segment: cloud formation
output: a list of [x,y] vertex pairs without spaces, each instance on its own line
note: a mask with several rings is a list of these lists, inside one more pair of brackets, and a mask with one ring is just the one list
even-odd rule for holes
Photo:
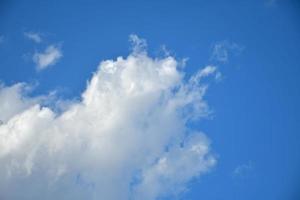
[[18,84],[11,86],[1,86],[0,91],[0,119],[4,122],[0,127],[0,199],[20,200],[87,199],[124,200],[154,200],[165,196],[176,195],[186,190],[186,183],[208,171],[215,165],[217,159],[211,154],[209,139],[199,130],[190,129],[187,124],[192,120],[197,120],[209,114],[209,109],[203,98],[207,89],[207,85],[202,84],[202,78],[215,74],[217,70],[212,66],[204,67],[196,75],[189,78],[185,77],[179,62],[174,57],[152,58],[147,55],[143,41],[134,35],[133,44],[133,52],[127,58],[119,57],[115,60],[107,60],[101,62],[98,69],[93,75],[81,97],[80,101],[70,103],[66,110],[60,113],[55,112],[51,107],[43,106],[43,102],[48,97],[29,97],[26,93],[26,84]]
[[25,31],[24,36],[30,40],[34,41],[36,43],[41,43],[42,42],[42,38],[41,38],[40,34],[32,32],[26,32]]
[[211,58],[209,58],[213,61],[222,62],[220,63],[225,63],[229,61],[229,58],[230,54],[237,55],[241,53],[243,51],[244,47],[241,46],[236,43],[227,41],[228,40],[223,40],[225,41],[218,42],[213,45]]
[[47,47],[44,52],[36,52],[33,56],[33,61],[36,63],[37,67],[38,70],[42,70],[47,68],[50,66],[55,64],[63,55],[61,50],[59,46],[55,45],[51,45]]

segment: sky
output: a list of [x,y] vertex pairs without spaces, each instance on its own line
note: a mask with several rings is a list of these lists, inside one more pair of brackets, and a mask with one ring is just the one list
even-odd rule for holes
[[1,0],[0,8],[0,199],[102,199],[111,200],[120,199],[167,200],[171,199],[194,200],[256,200],[300,200],[300,109],[298,105],[300,98],[300,4],[297,0],[207,1],[155,1],[116,1],[45,1],[31,0],[27,1]]

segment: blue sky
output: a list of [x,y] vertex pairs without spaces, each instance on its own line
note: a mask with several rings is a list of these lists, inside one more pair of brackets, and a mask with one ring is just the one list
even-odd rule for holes
[[[163,57],[163,45],[171,56],[179,60],[188,58],[183,72],[189,77],[205,66],[211,65],[216,66],[222,75],[217,81],[211,81],[204,98],[213,112],[210,116],[189,124],[189,129],[202,130],[211,141],[211,150],[218,163],[206,173],[197,178],[193,178],[185,184],[189,191],[180,194],[179,199],[231,200],[270,199],[279,200],[299,198],[300,170],[300,123],[298,103],[300,99],[300,50],[300,4],[296,0],[254,1],[147,1],[73,1],[5,1],[0,2],[0,80],[6,87],[22,81],[36,86],[29,96],[44,95],[56,89],[60,99],[79,99],[93,73],[102,60],[115,59],[119,56],[127,57],[130,52],[129,35],[134,34],[147,40],[149,57],[159,58]],[[39,69],[39,56],[51,45],[60,52],[54,55],[56,62],[45,64],[45,68]],[[37,34],[42,40],[29,38],[28,33]]]

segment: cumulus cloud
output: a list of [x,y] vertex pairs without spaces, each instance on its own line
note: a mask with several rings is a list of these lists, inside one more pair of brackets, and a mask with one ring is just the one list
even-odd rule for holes
[[32,32],[26,32],[25,31],[24,36],[30,40],[34,41],[36,43],[41,43],[42,42],[42,38],[41,38],[40,34]]
[[213,45],[211,58],[209,58],[213,61],[222,62],[220,63],[225,63],[229,61],[229,58],[230,54],[237,55],[241,53],[243,51],[244,47],[236,43],[225,40],[225,41],[218,42]]
[[41,98],[24,96],[23,89],[26,85],[18,84],[8,87],[3,85],[0,90],[0,119],[4,122],[0,127],[0,199],[22,200],[85,199],[126,200],[153,200],[166,196],[174,196],[186,190],[186,184],[191,180],[209,171],[217,161],[211,152],[209,139],[199,130],[189,129],[188,122],[192,120],[198,120],[208,114],[209,109],[204,97],[208,86],[203,84],[201,79],[217,72],[211,65],[199,71],[194,77],[185,77],[179,62],[174,57],[152,58],[147,54],[143,40],[134,35],[133,40],[134,45],[133,52],[127,58],[119,57],[114,60],[102,61],[88,83],[80,101],[70,102],[68,108],[59,113],[47,106],[43,106]]
[[62,52],[59,46],[55,45],[51,45],[47,47],[44,52],[36,52],[33,56],[33,61],[36,63],[37,67],[38,70],[42,70],[47,68],[52,65],[56,64],[59,59],[63,56]]

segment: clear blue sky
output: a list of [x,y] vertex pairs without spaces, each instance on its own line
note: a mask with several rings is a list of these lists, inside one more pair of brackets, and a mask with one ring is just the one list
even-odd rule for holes
[[[223,76],[222,80],[212,84],[206,98],[214,112],[212,119],[202,120],[197,124],[207,135],[211,139],[213,152],[217,155],[218,164],[211,172],[189,183],[189,191],[182,196],[183,199],[196,200],[200,199],[205,200],[293,200],[300,199],[300,86],[300,3],[296,0],[281,0],[267,1],[259,0],[237,1],[194,1],[190,0],[182,1],[114,1],[40,1],[36,0],[24,1],[14,1],[2,0],[0,4],[0,35],[2,39],[0,45],[0,80],[7,85],[19,82],[39,83],[33,94],[44,94],[54,89],[60,88],[62,98],[77,98],[86,86],[86,82],[97,68],[99,61],[128,55],[129,49],[128,36],[133,33],[147,40],[150,55],[157,55],[161,45],[165,45],[177,58],[188,58],[186,73],[191,73],[208,64],[217,64]],[[59,44],[64,56],[54,65],[38,73],[30,57],[33,52],[44,50],[46,46],[53,43]],[[228,61],[224,63],[215,61],[211,59],[214,44],[222,41],[237,44],[243,49],[237,55],[229,49]],[[39,32],[44,42],[37,44],[24,38],[24,32]]]

